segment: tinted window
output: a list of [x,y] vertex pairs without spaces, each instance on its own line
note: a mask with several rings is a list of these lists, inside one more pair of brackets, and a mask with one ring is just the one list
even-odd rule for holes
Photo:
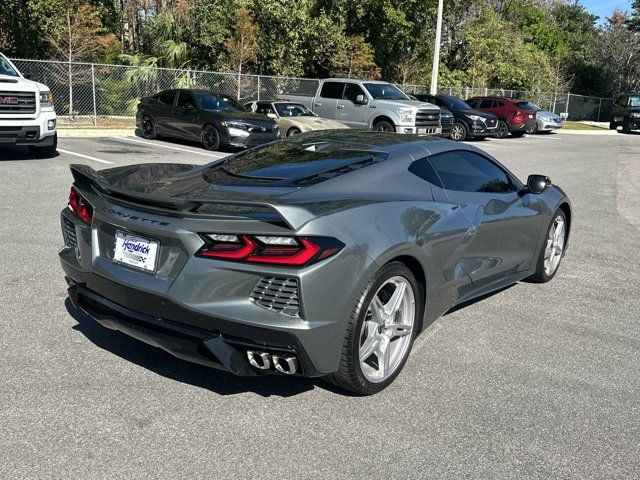
[[246,111],[244,107],[232,97],[205,92],[196,92],[195,94],[200,104],[202,109],[209,110],[236,111]]
[[445,105],[447,107],[452,110],[466,110],[471,108],[469,104],[466,103],[460,99],[455,97],[442,97],[442,101]]
[[0,74],[14,77],[18,77],[19,76],[17,72],[6,59],[0,56]]
[[489,160],[472,152],[454,151],[435,155],[431,157],[431,162],[442,182],[445,189],[457,191],[502,193],[515,191],[516,189],[505,171]]
[[320,96],[324,98],[341,99],[344,87],[344,83],[338,82],[325,82],[323,85]]
[[415,175],[428,182],[441,188],[444,188],[441,181],[429,160],[424,158],[423,160],[419,160],[411,164],[408,170]]
[[364,83],[364,86],[372,97],[375,99],[388,100],[408,100],[409,98],[399,89],[395,86],[391,84],[385,83]]
[[310,110],[301,104],[291,103],[275,103],[274,105],[280,117],[286,117],[309,116],[316,116]]
[[489,99],[482,99],[480,103],[480,107],[478,108],[482,108],[489,109],[494,107],[494,101]]
[[175,91],[165,91],[160,93],[158,99],[159,99],[159,103],[167,105],[173,105],[175,97]]
[[467,100],[466,103],[471,107],[474,109],[475,109],[479,108],[480,102],[480,100],[476,100]]
[[177,102],[178,107],[183,107],[183,108],[188,104],[190,104],[194,109],[195,107],[195,102],[193,98],[189,93],[185,92],[180,92],[178,96],[178,104]]
[[355,84],[347,83],[345,87],[343,98],[350,101],[355,103],[358,95],[364,95],[363,90],[359,86]]

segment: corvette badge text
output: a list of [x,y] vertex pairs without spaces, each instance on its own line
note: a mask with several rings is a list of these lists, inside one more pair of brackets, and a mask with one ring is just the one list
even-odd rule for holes
[[169,224],[168,222],[160,221],[146,218],[135,215],[130,215],[114,209],[107,207],[103,207],[104,211],[112,215],[116,215],[129,220],[152,224],[162,226],[168,226]]

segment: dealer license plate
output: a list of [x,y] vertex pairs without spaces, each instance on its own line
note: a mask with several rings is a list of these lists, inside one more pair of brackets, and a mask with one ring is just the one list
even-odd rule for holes
[[156,261],[159,243],[155,241],[150,240],[120,231],[116,231],[116,239],[114,255],[114,261],[146,271],[151,272],[155,271],[156,265]]

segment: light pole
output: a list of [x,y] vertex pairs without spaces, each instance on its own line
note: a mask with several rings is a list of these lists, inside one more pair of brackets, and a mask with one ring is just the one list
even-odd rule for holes
[[440,54],[441,32],[442,27],[443,7],[443,0],[439,0],[438,5],[438,9],[436,30],[433,63],[430,92],[433,95],[437,94],[438,83],[439,61]]

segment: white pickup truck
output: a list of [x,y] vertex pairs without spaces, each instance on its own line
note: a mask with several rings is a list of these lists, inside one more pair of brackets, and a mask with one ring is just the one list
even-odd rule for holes
[[41,155],[53,155],[57,149],[56,115],[53,103],[53,98],[49,88],[42,84],[25,78],[10,60],[0,53],[0,144],[27,145],[33,153]]
[[410,134],[420,134],[439,135],[441,131],[439,107],[430,103],[410,99],[407,95],[394,85],[386,82],[340,78],[328,78],[320,81],[316,95],[312,97],[296,95],[281,94],[279,99],[302,103],[320,117],[336,120],[354,128]]

